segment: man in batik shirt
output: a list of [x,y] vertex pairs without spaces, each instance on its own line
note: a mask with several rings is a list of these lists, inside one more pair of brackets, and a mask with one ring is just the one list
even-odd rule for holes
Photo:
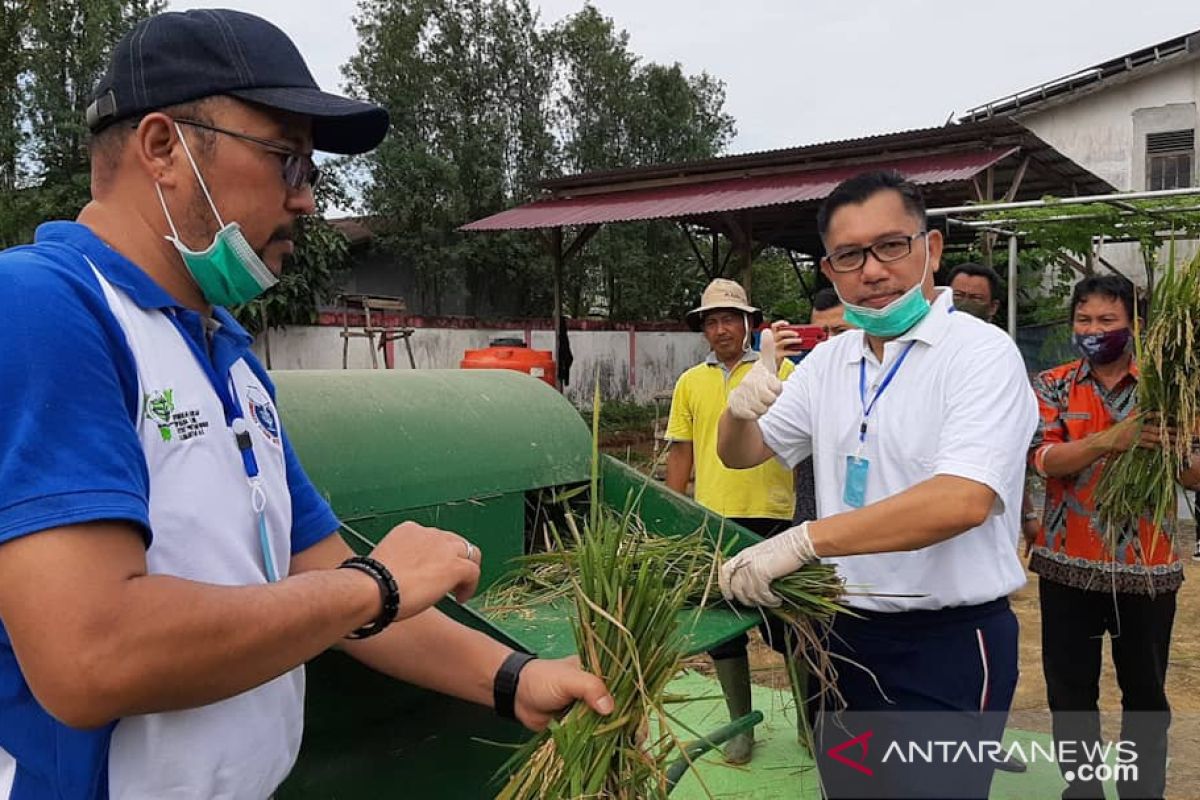
[[[1170,708],[1164,688],[1177,592],[1183,580],[1182,565],[1165,535],[1146,516],[1112,554],[1098,529],[1093,493],[1108,456],[1136,447],[1160,448],[1157,425],[1145,425],[1136,410],[1138,371],[1132,355],[1133,286],[1119,276],[1087,277],[1074,287],[1071,303],[1074,344],[1085,357],[1039,374],[1034,384],[1042,417],[1030,449],[1030,464],[1047,482],[1043,524],[1031,552],[1030,569],[1039,576],[1043,662],[1055,741],[1077,753],[1102,738],[1097,704],[1104,634],[1111,634],[1114,662],[1124,710],[1120,739],[1135,742],[1137,778],[1117,781],[1120,798],[1163,798]],[[1059,764],[1070,783],[1062,798],[1104,798],[1099,781],[1082,779],[1093,773],[1080,762]],[[1200,482],[1200,464],[1195,459],[1179,480],[1190,488]]]

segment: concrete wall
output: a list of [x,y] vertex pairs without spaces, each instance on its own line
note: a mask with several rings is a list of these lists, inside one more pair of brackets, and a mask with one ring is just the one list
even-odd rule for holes
[[[1200,102],[1200,60],[1193,60],[1126,83],[1110,85],[1062,104],[1016,117],[1019,121],[1072,160],[1108,181],[1121,191],[1142,191],[1146,189],[1146,136],[1151,133],[1200,127],[1197,109]],[[1115,244],[1103,247],[1103,257],[1139,285],[1145,285],[1145,268],[1137,245]],[[1189,257],[1196,250],[1191,244],[1177,252],[1177,258]],[[1200,183],[1194,173],[1193,185]],[[1193,159],[1193,168],[1197,169],[1197,159]]]
[[[599,374],[603,399],[651,403],[656,393],[671,390],[680,373],[703,359],[708,349],[699,333],[684,332],[612,331],[569,331],[573,360],[566,396],[576,405],[590,406],[594,376]],[[294,326],[270,332],[271,369],[341,369],[342,363],[341,327],[334,326]],[[418,369],[457,369],[466,349],[487,347],[490,340],[501,337],[525,339],[525,331],[518,329],[468,329],[418,328],[410,340]],[[366,339],[350,339],[347,364],[352,370],[372,367]],[[551,350],[554,344],[552,331],[531,331],[530,342],[534,349]],[[393,345],[395,368],[408,369],[408,361],[402,342]],[[264,359],[264,345],[261,335],[255,345],[255,352]]]

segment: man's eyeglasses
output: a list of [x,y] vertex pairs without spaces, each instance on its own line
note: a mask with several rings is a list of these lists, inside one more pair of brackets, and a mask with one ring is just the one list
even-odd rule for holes
[[912,250],[913,241],[919,237],[927,235],[927,231],[920,231],[914,234],[889,236],[865,247],[853,247],[838,250],[821,259],[835,272],[845,273],[859,270],[865,265],[867,254],[871,254],[881,263],[893,262],[908,256]]
[[319,183],[322,171],[314,162],[310,154],[296,151],[281,143],[229,130],[194,120],[174,119],[179,124],[215,132],[256,144],[281,157],[283,161],[283,177],[287,186],[295,192],[307,187],[315,189]]

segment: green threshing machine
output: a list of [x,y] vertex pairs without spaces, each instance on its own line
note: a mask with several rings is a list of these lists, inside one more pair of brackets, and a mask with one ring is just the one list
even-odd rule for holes
[[[454,531],[480,546],[484,555],[480,594],[511,570],[536,528],[544,490],[584,484],[591,475],[591,433],[574,407],[545,383],[515,371],[382,371],[291,371],[274,373],[281,412],[292,443],[311,478],[349,529],[342,535],[360,553],[405,519]],[[338,652],[329,652],[309,666],[305,740],[297,766],[277,798],[489,798],[499,790],[495,775],[513,751],[496,743],[519,743],[529,735],[520,725],[497,718],[490,710],[381,677]],[[640,494],[640,514],[648,530],[666,536],[690,534],[706,523],[715,532],[722,520],[611,457],[601,457],[602,502],[620,508]],[[551,604],[512,614],[488,616],[475,601],[461,607],[448,599],[439,605],[447,614],[516,648],[547,657],[570,655],[575,649],[568,607]],[[702,652],[754,626],[756,617],[727,610],[710,610],[687,618],[690,652]],[[762,719],[757,712],[689,747],[691,758]],[[754,539],[750,533],[726,522],[724,534]],[[682,757],[673,769],[676,780],[688,764]]]

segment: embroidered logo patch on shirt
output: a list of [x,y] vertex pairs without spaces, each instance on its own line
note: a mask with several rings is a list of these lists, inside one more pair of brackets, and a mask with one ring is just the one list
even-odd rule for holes
[[252,418],[264,435],[274,444],[280,444],[280,430],[277,415],[269,397],[256,387],[252,386],[247,388],[246,392]]
[[199,408],[187,409],[177,409],[173,388],[150,391],[144,395],[145,418],[156,425],[164,442],[185,441],[207,433],[209,421],[202,416]]

